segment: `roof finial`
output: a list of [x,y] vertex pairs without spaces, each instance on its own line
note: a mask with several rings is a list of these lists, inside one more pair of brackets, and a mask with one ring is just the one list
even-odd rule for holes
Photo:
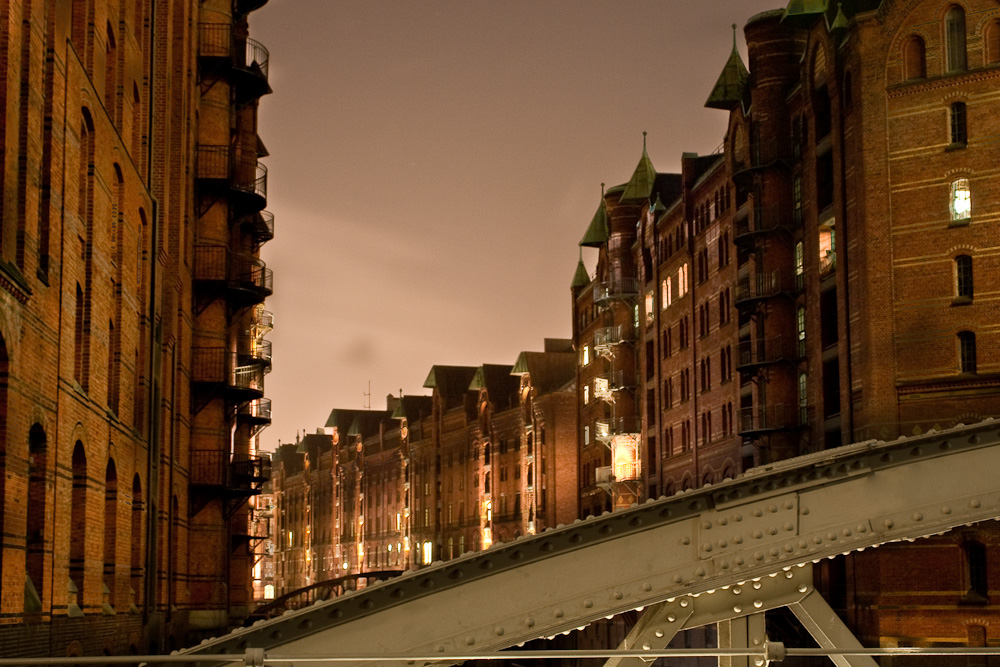
[[646,150],[646,140],[647,132],[643,130],[643,152],[647,151]]
[[732,26],[733,32],[733,51],[738,53],[737,42],[737,24],[733,22]]
[[602,198],[604,197],[605,189],[605,184],[603,181],[601,184]]

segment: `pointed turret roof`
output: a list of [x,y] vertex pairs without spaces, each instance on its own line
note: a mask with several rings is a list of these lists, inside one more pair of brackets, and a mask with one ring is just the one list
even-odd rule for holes
[[733,49],[709,97],[705,103],[705,107],[729,110],[733,110],[741,102],[749,75],[748,71],[742,60],[737,47],[736,32],[737,26],[733,23]]
[[606,243],[610,235],[609,228],[607,211],[604,196],[604,183],[601,183],[602,193],[599,206],[592,219],[584,236],[579,243],[580,246],[599,247]]
[[828,7],[828,0],[790,0],[781,19],[782,22],[796,27],[803,28],[809,27],[817,18],[825,13]]
[[652,192],[656,175],[656,171],[646,151],[646,132],[643,131],[643,148],[641,158],[623,192],[621,196],[621,201],[637,201],[649,198]]
[[571,286],[573,288],[584,287],[590,283],[590,278],[585,265],[582,259],[582,250],[581,248],[580,255]]

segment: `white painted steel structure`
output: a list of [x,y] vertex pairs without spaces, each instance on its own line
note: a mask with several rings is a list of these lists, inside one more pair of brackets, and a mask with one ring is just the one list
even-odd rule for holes
[[[846,649],[861,646],[812,586],[812,562],[893,541],[913,540],[1000,515],[1000,421],[992,420],[888,442],[868,441],[756,468],[733,480],[554,529],[445,562],[206,641],[185,654],[242,654],[251,647],[284,656],[361,655],[440,655],[444,664],[448,656],[495,651],[541,637],[550,637],[632,609],[649,607],[621,648],[656,651],[680,630],[718,622],[721,647],[763,647],[763,611],[787,605],[822,647]],[[832,656],[837,665],[875,665],[869,656]],[[763,658],[721,658],[723,666],[763,664]],[[641,658],[611,658],[607,667],[640,667]]]

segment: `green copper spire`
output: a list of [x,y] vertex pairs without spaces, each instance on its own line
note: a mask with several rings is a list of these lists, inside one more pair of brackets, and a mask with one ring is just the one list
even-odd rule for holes
[[580,256],[572,282],[571,287],[574,288],[584,287],[590,283],[590,278],[582,259],[582,248],[580,251]]
[[656,172],[646,152],[646,133],[644,130],[643,135],[643,149],[641,158],[621,197],[621,201],[637,201],[649,198],[652,193]]
[[733,46],[732,51],[709,97],[705,103],[705,107],[729,110],[733,110],[740,104],[749,75],[737,48],[736,32],[737,26],[733,23]]
[[599,208],[595,213],[585,235],[578,245],[592,247],[600,247],[607,242],[610,234],[609,229],[608,218],[604,196],[604,183],[601,183],[602,193]]
[[658,219],[659,216],[667,210],[661,199],[659,194],[657,194],[655,201],[651,209],[654,215],[654,219]]
[[848,20],[843,11],[843,7],[841,2],[838,2],[837,9],[837,13],[830,27],[831,32],[842,30],[846,30],[848,26]]
[[786,8],[781,21],[795,27],[803,28],[807,28],[814,23],[814,21],[825,13],[828,7],[827,0],[790,0]]

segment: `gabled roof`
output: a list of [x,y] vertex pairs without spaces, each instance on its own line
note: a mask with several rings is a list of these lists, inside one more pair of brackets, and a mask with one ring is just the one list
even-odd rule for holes
[[539,395],[551,393],[564,387],[575,379],[576,365],[576,354],[572,352],[540,352],[522,351],[511,371],[512,375],[529,374],[531,383]]
[[749,75],[748,71],[742,60],[737,47],[736,34],[736,24],[733,24],[733,49],[722,71],[705,104],[705,107],[729,110],[735,109],[742,101]]
[[512,366],[504,365],[485,364],[477,369],[474,377],[468,388],[472,391],[477,391],[485,388],[491,403],[499,410],[507,409],[516,405],[520,383],[518,379],[511,374]]
[[638,163],[620,198],[622,202],[648,200],[653,190],[654,182],[656,178],[656,171],[646,151],[646,132],[643,132],[643,147],[642,154]]
[[602,182],[602,193],[599,206],[592,219],[584,236],[579,243],[580,246],[599,247],[606,243],[610,235],[607,211],[605,203],[604,192],[604,185]]
[[799,28],[809,29],[820,17],[825,19],[827,28],[831,31],[842,30],[848,27],[849,19],[860,12],[875,10],[882,4],[882,0],[841,0],[833,3],[828,0],[790,0],[782,16],[781,22]]
[[418,421],[424,417],[431,414],[432,408],[432,398],[429,396],[407,396],[402,397],[398,402],[391,416],[392,419],[406,419],[412,423]]
[[473,367],[435,365],[431,369],[423,385],[426,388],[435,389],[444,400],[444,408],[452,407],[461,401],[464,396],[469,390],[469,386],[477,369]]

